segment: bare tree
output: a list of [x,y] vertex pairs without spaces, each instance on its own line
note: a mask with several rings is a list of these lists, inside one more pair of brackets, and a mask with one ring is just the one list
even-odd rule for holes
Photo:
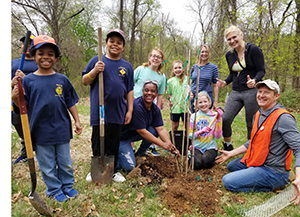
[[[49,29],[48,35],[50,33],[55,40],[58,46],[62,43],[61,30],[65,28],[69,23],[71,19],[81,13],[85,9],[83,8],[77,9],[76,12],[70,12],[75,8],[71,8],[67,0],[11,0],[12,6],[12,16],[22,24],[26,29],[30,29],[29,26],[33,26],[35,30],[37,35],[39,35],[47,29]],[[58,58],[56,66],[56,71],[64,74],[64,70],[62,66],[61,58]],[[43,29],[44,31],[40,31]],[[42,25],[39,24],[42,23]]]

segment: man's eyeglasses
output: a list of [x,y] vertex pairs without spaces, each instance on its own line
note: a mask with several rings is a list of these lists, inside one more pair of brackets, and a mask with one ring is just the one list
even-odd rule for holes
[[162,57],[161,56],[153,55],[151,54],[150,56],[154,59],[162,59]]

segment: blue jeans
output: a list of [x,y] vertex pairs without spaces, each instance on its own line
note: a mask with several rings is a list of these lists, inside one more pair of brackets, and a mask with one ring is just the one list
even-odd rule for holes
[[53,197],[57,196],[62,193],[67,194],[73,188],[74,180],[72,163],[70,153],[70,146],[69,142],[64,144],[50,145],[36,145],[36,156],[43,179],[47,187],[46,192],[48,196]]
[[267,191],[271,191],[275,188],[288,184],[289,173],[283,174],[277,172],[267,167],[263,166],[255,167],[251,167],[247,168],[245,165],[240,162],[242,158],[239,158],[232,161],[227,165],[228,169],[231,173],[228,174],[223,177],[223,183],[226,188],[231,191],[236,192],[248,192],[255,191],[253,192]]
[[[133,137],[126,140],[121,140],[120,142],[118,158],[118,163],[117,168],[122,169],[128,172],[135,168],[136,164],[135,156],[132,148],[131,143],[136,141],[143,140],[138,150],[137,149],[137,154],[144,154],[151,144],[151,143],[144,139],[143,138],[140,134],[137,134],[137,135]],[[156,131],[154,127],[150,126],[147,130],[156,137],[158,137],[158,133]]]

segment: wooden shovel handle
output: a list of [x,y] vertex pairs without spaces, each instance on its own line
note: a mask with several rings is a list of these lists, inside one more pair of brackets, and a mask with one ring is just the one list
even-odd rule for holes
[[[101,72],[98,74],[99,84],[99,109],[100,127],[100,137],[104,137],[104,126],[105,122],[104,115],[104,89],[103,76],[103,72]],[[102,61],[102,30],[100,26],[98,29],[98,57],[99,61]]]
[[[100,124],[99,122],[100,138],[100,155],[103,159],[104,155],[105,147],[104,148],[105,136],[105,119],[104,100],[104,87],[103,76],[103,72],[101,72],[98,74],[99,84],[99,118]],[[98,57],[99,61],[102,61],[102,29],[100,26],[98,29]]]
[[29,159],[33,158],[33,151],[31,137],[30,131],[28,118],[26,105],[25,101],[23,88],[22,83],[22,77],[17,77],[18,82],[19,96],[19,105],[21,120],[23,133],[26,150],[27,154],[27,158]]
[[213,119],[210,123],[208,127],[211,128],[216,120],[218,115],[218,113],[216,113]]

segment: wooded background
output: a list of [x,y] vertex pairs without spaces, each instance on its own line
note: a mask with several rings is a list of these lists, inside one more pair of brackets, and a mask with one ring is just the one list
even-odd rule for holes
[[[107,31],[112,28],[120,28],[125,32],[126,44],[122,57],[131,63],[134,69],[138,66],[147,61],[147,56],[154,47],[158,47],[164,52],[165,58],[168,62],[164,70],[168,79],[171,75],[171,65],[174,60],[181,59],[184,63],[188,58],[188,49],[192,51],[191,65],[195,63],[200,44],[208,44],[211,49],[211,62],[217,65],[219,69],[219,76],[222,80],[227,77],[229,72],[225,58],[225,53],[230,49],[224,37],[224,30],[232,24],[237,25],[244,32],[244,40],[258,45],[263,51],[265,57],[266,69],[265,78],[275,79],[280,85],[282,92],[290,90],[300,92],[300,0],[210,0],[206,1],[196,0],[186,0],[186,8],[193,16],[198,17],[195,21],[198,27],[196,32],[188,33],[179,28],[173,18],[168,14],[162,13],[159,0],[118,0],[112,1],[110,6],[105,6],[102,0],[11,0],[11,58],[21,58],[21,44],[19,40],[21,36],[25,35],[27,28],[35,35],[46,34],[52,36],[56,41],[61,50],[62,54],[55,67],[55,71],[67,75],[75,87],[80,97],[89,96],[88,88],[81,85],[81,74],[90,59],[97,54],[97,28],[106,21],[103,31],[103,48]],[[192,35],[196,36],[197,40],[192,41]]]

